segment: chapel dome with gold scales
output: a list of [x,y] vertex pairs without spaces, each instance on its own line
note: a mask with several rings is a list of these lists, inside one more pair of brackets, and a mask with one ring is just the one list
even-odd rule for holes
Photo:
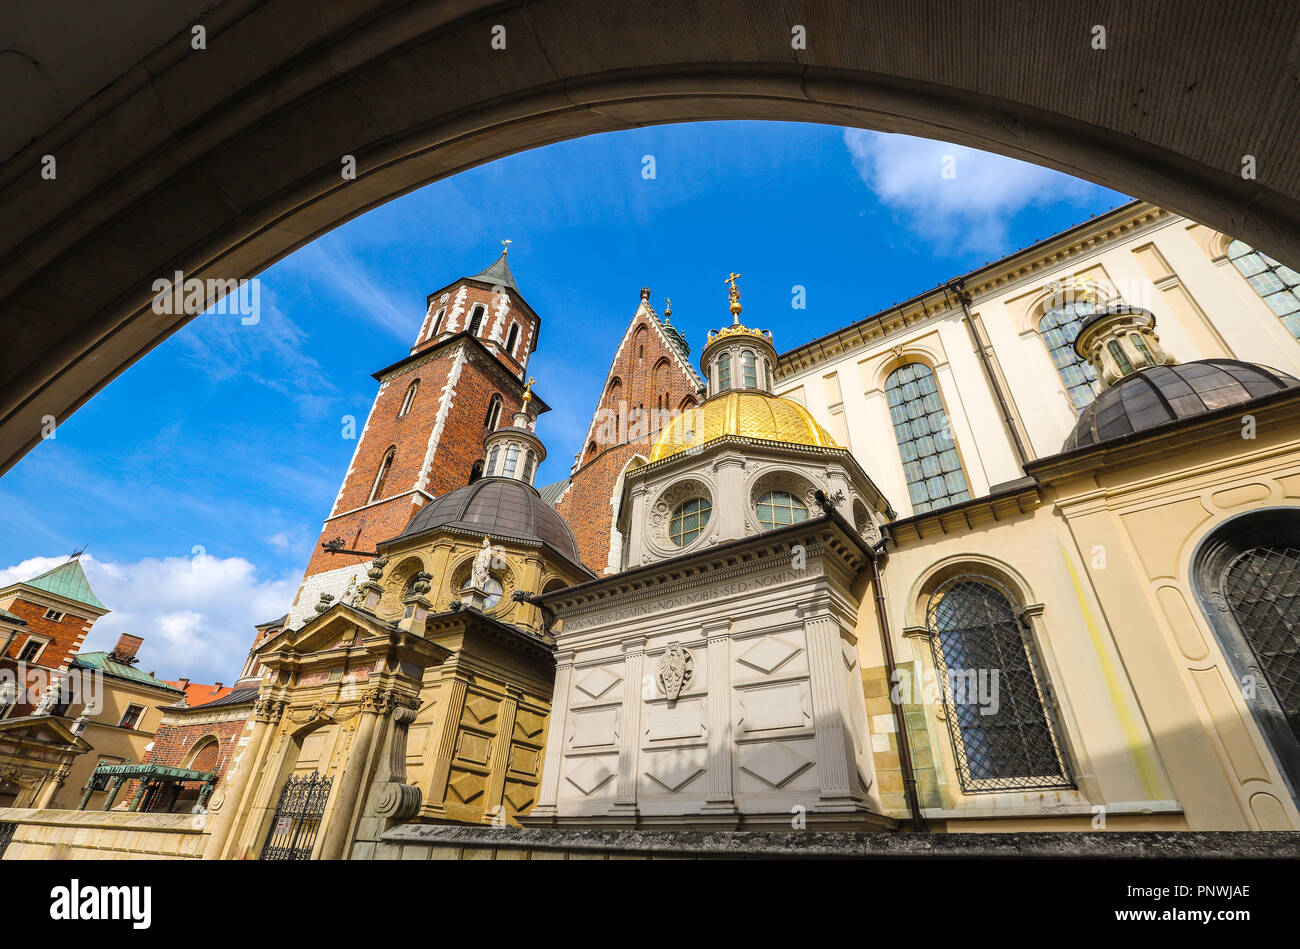
[[708,381],[709,397],[702,405],[684,411],[662,430],[652,449],[650,463],[699,447],[719,438],[730,436],[752,438],[805,446],[841,448],[802,404],[772,394],[776,356],[769,331],[750,328],[740,323],[740,292],[734,282],[740,275],[732,273],[727,279],[733,324],[710,333],[701,355],[701,367]]

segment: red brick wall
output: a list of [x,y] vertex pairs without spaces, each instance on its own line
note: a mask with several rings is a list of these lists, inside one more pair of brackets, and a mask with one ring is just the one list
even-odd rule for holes
[[81,643],[94,621],[67,612],[61,622],[55,622],[44,618],[47,607],[18,598],[4,608],[25,620],[27,624],[6,653],[8,658],[16,658],[26,643],[28,631],[51,640],[37,660],[38,665],[61,669],[78,652]]
[[[335,511],[348,513],[324,523],[319,543],[341,537],[347,549],[373,551],[377,542],[397,536],[421,507],[411,494],[365,507],[383,456],[391,446],[397,447],[382,492],[384,496],[402,495],[416,488],[456,353],[463,349],[467,357],[454,387],[450,408],[423,489],[436,497],[468,484],[473,464],[484,457],[483,438],[488,433],[484,424],[493,395],[503,397],[498,425],[508,425],[521,404],[520,385],[498,361],[473,344],[464,340],[452,343],[414,370],[397,370],[380,390]],[[359,558],[327,553],[318,544],[305,573],[305,577],[358,562]],[[398,417],[411,382],[418,378],[419,389],[407,415]]]
[[[246,719],[234,721],[180,725],[166,725],[159,727],[154,737],[153,750],[144,757],[144,762],[176,767],[194,767],[186,761],[192,748],[208,736],[215,735],[220,743],[217,758],[219,788],[238,750],[238,739],[245,733]],[[201,782],[185,782],[174,810],[188,810],[196,801],[201,788]],[[156,795],[149,807],[150,812],[163,810],[171,801],[170,791],[164,790]],[[136,782],[131,782],[129,786],[123,788],[117,799],[119,803],[130,800],[136,789]]]
[[[599,573],[607,567],[612,525],[610,499],[619,476],[627,462],[638,453],[648,458],[659,428],[667,421],[658,411],[666,404],[673,415],[686,400],[693,404],[698,400],[694,378],[682,371],[679,360],[653,326],[655,317],[639,308],[613,362],[593,418],[596,423],[588,444],[583,447],[582,466],[572,477],[572,484],[556,508],[573,529],[584,564]],[[604,421],[614,414],[618,417],[617,433]]]

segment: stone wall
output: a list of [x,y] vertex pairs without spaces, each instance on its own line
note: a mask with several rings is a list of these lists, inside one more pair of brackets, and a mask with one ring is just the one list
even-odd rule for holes
[[11,841],[1,857],[6,860],[41,859],[199,859],[208,839],[200,821],[193,815],[39,809],[0,808],[0,823],[16,824]]
[[732,832],[705,833],[527,829],[408,824],[386,831],[381,842],[358,845],[352,859],[791,859],[962,857],[1151,859],[1295,859],[1300,856],[1300,833],[1168,832],[1101,833],[1063,832],[948,834],[802,832],[798,833]]

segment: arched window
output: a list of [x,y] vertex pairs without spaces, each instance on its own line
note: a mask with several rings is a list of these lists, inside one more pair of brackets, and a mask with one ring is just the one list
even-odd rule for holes
[[1083,321],[1095,311],[1094,303],[1081,300],[1068,303],[1045,312],[1038,322],[1038,330],[1048,348],[1050,356],[1065,386],[1075,410],[1082,409],[1092,402],[1101,389],[1091,365],[1074,351],[1073,345]]
[[1124,351],[1118,340],[1113,339],[1108,341],[1107,346],[1110,353],[1122,375],[1127,375],[1132,374],[1135,370],[1127,355]]
[[1049,694],[1013,596],[998,582],[976,574],[949,578],[932,593],[928,601],[926,617],[935,664],[943,690],[945,707],[960,784],[965,792],[1074,787],[1050,710]]
[[528,484],[532,484],[533,475],[535,464],[535,456],[532,450],[528,450],[525,454],[524,464],[521,479]]
[[368,501],[372,502],[382,498],[386,479],[395,456],[395,446],[391,446],[384,455],[378,470]]
[[495,430],[499,421],[502,404],[502,397],[498,394],[494,394],[490,400],[488,410],[485,418],[484,425],[489,432]]
[[419,385],[419,379],[415,379],[409,386],[405,395],[398,417],[404,417],[409,413],[415,398]]
[[742,352],[741,356],[742,376],[742,387],[751,389],[757,387],[757,380],[755,356],[753,352],[747,350]]
[[488,476],[493,476],[497,474],[496,468],[496,464],[499,453],[500,445],[494,445],[489,454],[486,469]]
[[730,353],[724,353],[718,357],[718,390],[723,391],[731,388],[731,357]]
[[597,442],[594,440],[588,444],[585,462],[589,462],[595,458],[599,451]]
[[472,483],[480,479],[483,475],[484,467],[484,462],[482,458],[473,463],[469,477],[469,483]]
[[506,477],[513,477],[515,473],[520,449],[518,445],[512,443],[507,446],[505,456],[502,474]]
[[446,312],[445,307],[437,311],[431,330],[426,338],[432,338],[437,336],[441,327]]
[[1293,789],[1300,788],[1300,557],[1300,509],[1267,509],[1236,517],[1208,536],[1197,552],[1193,569],[1193,584],[1205,614],[1238,681],[1253,684],[1241,693]]
[[474,305],[471,314],[471,318],[468,327],[468,333],[473,336],[478,336],[486,309],[482,304]]
[[1228,246],[1227,256],[1246,280],[1295,337],[1300,338],[1300,274],[1239,240],[1233,240]]
[[515,351],[516,345],[519,339],[520,331],[519,323],[512,323],[508,334],[505,349],[512,357],[515,356]]
[[920,363],[908,363],[891,373],[886,381],[885,391],[903,465],[913,512],[921,513],[969,499],[970,495],[935,378],[929,367]]
[[756,517],[766,530],[771,530],[776,528],[806,521],[808,517],[807,507],[799,499],[784,490],[764,493],[759,499],[755,508]]

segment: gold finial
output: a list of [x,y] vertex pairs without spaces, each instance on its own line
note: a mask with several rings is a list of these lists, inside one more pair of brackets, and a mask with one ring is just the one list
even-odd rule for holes
[[723,283],[729,284],[729,295],[730,311],[733,316],[733,325],[739,323],[739,316],[742,308],[740,302],[740,291],[736,285],[736,281],[741,275],[732,271]]
[[672,310],[672,306],[670,298],[665,297],[665,320],[670,323],[670,321]]
[[508,247],[513,241],[509,239],[504,239],[500,241],[503,246],[503,256],[508,255]]
[[531,388],[535,383],[535,378],[529,377],[526,382],[522,401],[521,410],[526,407],[532,396]]

